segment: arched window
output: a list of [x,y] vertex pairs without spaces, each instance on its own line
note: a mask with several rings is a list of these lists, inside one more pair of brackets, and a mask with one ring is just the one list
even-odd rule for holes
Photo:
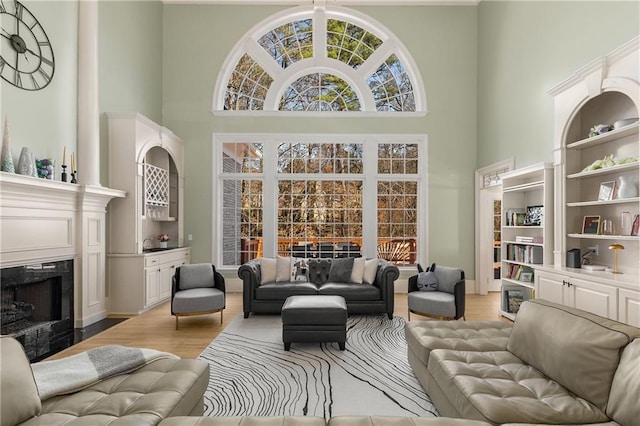
[[388,30],[367,16],[346,8],[332,7],[305,7],[291,9],[270,17],[258,25],[236,44],[225,61],[214,91],[213,110],[218,111],[374,112],[412,113],[426,113],[426,102],[422,82],[412,59],[401,42]]

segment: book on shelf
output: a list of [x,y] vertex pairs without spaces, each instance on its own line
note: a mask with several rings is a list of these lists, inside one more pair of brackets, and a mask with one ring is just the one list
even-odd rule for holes
[[524,282],[529,283],[533,282],[534,272],[532,268],[522,265],[514,264],[510,264],[506,273],[506,278]]
[[516,242],[529,243],[533,243],[542,244],[543,242],[543,237],[541,236],[516,236],[515,239]]
[[504,300],[503,305],[504,310],[509,313],[517,313],[521,304],[524,300],[524,291],[520,289],[509,289],[503,291]]
[[542,247],[536,246],[524,246],[513,244],[507,244],[507,260],[532,264],[543,264],[543,251]]
[[506,222],[506,226],[524,226],[524,221],[526,216],[526,212],[524,208],[510,208],[512,209],[507,209],[505,218]]

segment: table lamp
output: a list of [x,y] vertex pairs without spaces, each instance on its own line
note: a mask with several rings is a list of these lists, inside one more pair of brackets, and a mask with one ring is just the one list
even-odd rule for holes
[[625,248],[621,244],[615,243],[613,244],[612,244],[608,247],[610,250],[614,250],[614,268],[613,273],[616,274],[621,274],[623,273],[618,271],[617,258],[617,251]]

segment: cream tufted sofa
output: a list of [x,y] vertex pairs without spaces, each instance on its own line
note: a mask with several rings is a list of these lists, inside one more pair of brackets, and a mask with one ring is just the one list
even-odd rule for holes
[[408,323],[405,330],[408,344],[408,359],[416,375],[441,415],[455,418],[480,420],[495,424],[521,423],[526,424],[559,424],[638,425],[640,420],[640,329],[585,312],[542,300],[532,300],[522,304],[512,328],[496,322],[457,322],[422,321]]

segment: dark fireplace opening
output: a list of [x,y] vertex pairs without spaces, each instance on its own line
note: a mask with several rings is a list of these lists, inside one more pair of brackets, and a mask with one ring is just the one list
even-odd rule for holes
[[74,340],[73,309],[73,260],[67,260],[12,268],[5,268],[0,271],[1,333],[13,336],[22,344],[30,360],[37,361],[47,357],[73,344]]

